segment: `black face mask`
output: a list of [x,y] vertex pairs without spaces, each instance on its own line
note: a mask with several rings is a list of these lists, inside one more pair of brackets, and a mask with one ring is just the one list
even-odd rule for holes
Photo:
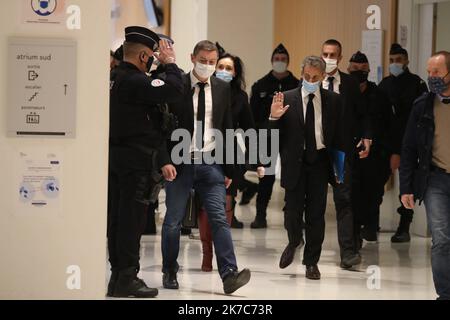
[[146,64],[147,72],[150,72],[152,66],[154,61],[154,57],[152,56],[150,56]]
[[[149,73],[153,64],[154,60],[154,56],[152,55],[153,56],[149,56],[149,58],[147,62],[146,63],[146,69],[148,73]],[[142,61],[145,59],[141,58]]]
[[369,73],[365,71],[359,70],[358,71],[354,71],[350,73],[360,84],[366,82],[368,79]]

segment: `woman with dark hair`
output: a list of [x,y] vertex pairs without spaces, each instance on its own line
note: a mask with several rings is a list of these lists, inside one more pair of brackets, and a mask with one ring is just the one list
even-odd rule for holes
[[[241,129],[245,131],[250,129],[254,129],[255,126],[248,100],[248,96],[245,90],[246,85],[245,83],[243,63],[239,57],[226,53],[222,48],[221,54],[216,67],[216,77],[229,83],[231,87],[232,114],[234,129]],[[226,208],[227,219],[231,226],[235,228],[243,228],[243,224],[237,220],[234,215],[235,199],[238,190],[248,188],[244,177],[245,171],[245,166],[238,166],[231,186],[227,189]],[[203,252],[202,271],[207,272],[212,272],[213,246],[211,231],[206,213],[202,208],[198,215],[200,236]],[[262,169],[257,170],[262,174]],[[252,183],[247,181],[247,185]]]
[[[232,114],[234,129],[241,129],[245,131],[251,129],[255,129],[255,125],[250,107],[248,101],[248,96],[246,92],[246,85],[244,71],[244,66],[242,60],[238,57],[228,53],[223,52],[220,57],[216,69],[216,77],[230,83],[232,94]],[[242,191],[242,199],[240,204],[243,205],[248,204],[256,193],[258,188],[257,184],[246,180],[244,175],[246,170],[245,166],[241,166],[238,174],[235,178],[233,185],[234,189],[231,194],[235,197],[237,194],[237,190]],[[241,228],[244,226],[233,215],[232,228]],[[233,211],[235,203],[233,200]]]

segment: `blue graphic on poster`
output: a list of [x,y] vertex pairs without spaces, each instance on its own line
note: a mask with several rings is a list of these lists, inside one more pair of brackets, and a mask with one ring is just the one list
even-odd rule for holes
[[56,9],[57,5],[57,0],[31,0],[31,6],[34,12],[39,15],[42,16],[48,16],[52,14]]

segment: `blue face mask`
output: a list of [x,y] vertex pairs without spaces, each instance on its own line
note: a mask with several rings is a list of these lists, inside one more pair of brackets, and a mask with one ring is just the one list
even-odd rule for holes
[[307,92],[311,94],[314,93],[319,90],[320,86],[320,81],[313,83],[309,82],[305,80],[303,80],[303,87]]
[[431,92],[441,96],[449,88],[450,82],[445,83],[445,79],[450,73],[450,71],[447,75],[442,78],[440,77],[429,77],[428,80],[428,84]]
[[216,77],[228,83],[232,81],[233,80],[233,76],[230,72],[223,70],[221,70],[216,72]]
[[405,69],[403,64],[397,63],[392,63],[390,66],[390,72],[393,76],[397,77],[404,73]]

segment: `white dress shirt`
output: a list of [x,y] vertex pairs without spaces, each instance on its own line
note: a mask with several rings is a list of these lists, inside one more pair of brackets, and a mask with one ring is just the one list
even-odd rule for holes
[[[313,100],[314,108],[315,130],[315,135],[316,139],[317,151],[325,148],[323,132],[322,117],[322,105],[320,89],[313,93],[315,96]],[[302,87],[301,91],[303,103],[303,109],[304,121],[306,122],[307,105],[309,101],[309,97],[310,93],[308,92]],[[306,149],[306,144],[305,147]]]
[[198,100],[200,88],[197,83],[202,81],[197,79],[192,71],[190,74],[191,83],[191,87],[195,89],[193,97],[194,117],[194,131],[190,151],[193,152],[201,151],[202,152],[209,152],[215,150],[215,142],[213,136],[213,106],[212,95],[211,82],[209,78],[205,87],[205,121],[204,148],[200,150],[196,144],[196,137],[198,124],[197,123]]
[[328,82],[329,77],[334,77],[333,83],[334,85],[334,92],[338,94],[340,94],[341,77],[340,74],[339,70],[332,76],[327,75],[325,79],[323,81],[322,87],[326,90],[328,90],[329,86],[329,80]]

